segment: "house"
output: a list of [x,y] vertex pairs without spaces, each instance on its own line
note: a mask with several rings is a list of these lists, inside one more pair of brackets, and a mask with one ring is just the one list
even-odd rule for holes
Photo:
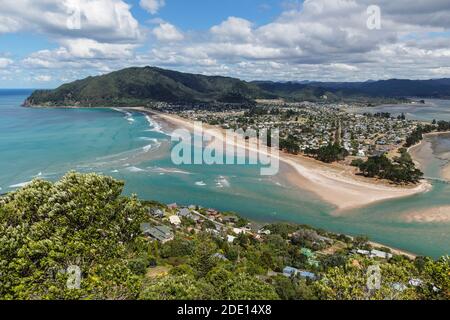
[[240,234],[244,234],[246,233],[246,229],[242,228],[233,228],[233,231],[234,233],[239,235]]
[[300,253],[304,255],[308,258],[314,258],[315,256],[311,249],[306,248],[301,248]]
[[366,256],[370,255],[370,251],[367,250],[363,250],[359,249],[355,251],[357,252],[355,253]]
[[323,236],[318,235],[318,237],[317,235],[319,241],[326,243],[330,245],[334,243],[334,240],[330,238]]
[[148,231],[151,227],[152,228],[151,224],[149,223],[142,223],[140,227],[143,234],[145,235]]
[[267,229],[263,229],[265,228],[262,229],[258,231],[259,234],[270,235],[271,233],[271,231]]
[[182,208],[182,209],[178,211],[177,215],[181,217],[188,217],[190,214],[190,210],[187,208]]
[[225,216],[221,218],[224,223],[237,223],[239,220],[239,218],[235,216]]
[[217,216],[219,214],[218,211],[217,211],[213,209],[208,209],[207,212],[207,214],[213,216]]
[[393,255],[389,253],[377,250],[372,250],[370,253],[371,258],[378,258],[385,259],[389,259],[393,257]]
[[311,250],[306,248],[303,248],[300,250],[301,254],[302,254],[307,257],[307,262],[309,265],[318,267],[319,266],[319,262],[316,258],[315,254]]
[[283,275],[289,277],[295,276],[299,276],[302,278],[313,280],[316,280],[317,278],[315,274],[307,271],[303,271],[293,267],[288,266],[283,269]]
[[283,275],[288,276],[286,277],[296,276],[299,271],[298,269],[291,267],[288,266],[283,269]]
[[366,155],[364,150],[360,149],[359,151],[358,149],[357,156],[360,157],[365,157]]
[[170,203],[167,207],[170,209],[177,209],[178,207],[179,206],[175,203],[171,204]]
[[216,253],[211,256],[218,259],[219,259],[223,261],[228,261],[228,260],[223,254],[219,253]]
[[414,287],[418,287],[422,285],[423,283],[424,282],[420,279],[411,279],[409,282],[410,285]]
[[176,226],[178,226],[182,223],[181,222],[180,218],[176,215],[173,215],[169,217],[169,219],[170,223]]
[[187,217],[197,223],[198,222],[202,219],[198,216],[199,215],[193,214],[192,213],[187,216]]
[[172,231],[169,227],[162,225],[153,227],[148,223],[144,223],[141,225],[141,229],[144,235],[152,238],[163,243],[165,243],[174,239],[174,235]]
[[313,273],[305,271],[300,271],[298,275],[302,278],[313,280],[313,281],[317,279],[316,275]]
[[208,233],[212,234],[213,235],[219,236],[220,235],[219,231],[218,231],[214,229],[207,228],[205,231]]
[[164,213],[161,209],[155,208],[150,208],[148,212],[150,213],[148,214],[154,217],[159,218],[160,218],[164,217]]
[[236,238],[236,237],[231,235],[227,235],[227,240],[229,243],[233,243]]
[[260,231],[264,229],[265,225],[261,223],[251,222],[249,223],[248,223],[246,228],[247,228],[249,232],[256,233],[260,233]]

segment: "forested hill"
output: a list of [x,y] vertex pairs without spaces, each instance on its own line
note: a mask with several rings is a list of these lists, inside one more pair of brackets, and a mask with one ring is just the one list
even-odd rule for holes
[[260,81],[246,82],[235,78],[184,73],[153,67],[146,67],[140,68],[134,67],[65,84],[54,90],[37,90],[25,101],[25,105],[52,106],[81,106],[86,107],[109,106],[124,106],[147,105],[153,102],[161,102],[185,104],[200,103],[237,103],[241,104],[252,103],[257,99],[272,99],[281,98],[291,101],[353,101],[373,103],[398,102],[407,97],[440,98],[450,98],[450,79],[422,80],[392,80],[357,82],[281,82]]
[[257,98],[275,98],[272,94],[264,92],[256,85],[233,78],[217,76],[208,76],[184,73],[151,67],[130,68],[95,77],[90,77],[67,84],[65,84],[54,90],[43,90],[35,91],[25,103],[30,105],[61,106],[71,105],[78,106],[117,106],[144,105],[151,102],[190,103],[224,102],[229,103],[245,103]]
[[264,90],[281,97],[289,97],[295,99],[313,99],[327,94],[331,99],[336,99],[349,100],[347,99],[360,100],[366,99],[370,102],[377,98],[391,99],[401,99],[410,97],[450,99],[450,79],[411,80],[405,79],[391,79],[386,80],[359,82],[272,82],[268,81],[264,82],[259,81],[254,83]]

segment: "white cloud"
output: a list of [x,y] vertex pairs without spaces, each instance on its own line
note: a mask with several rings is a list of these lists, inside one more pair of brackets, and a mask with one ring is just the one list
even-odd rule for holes
[[154,14],[158,13],[158,12],[161,8],[165,6],[165,0],[140,0],[140,6],[144,9],[150,13],[154,15]]
[[48,75],[39,75],[34,77],[34,80],[40,82],[48,82],[52,80],[52,77]]
[[250,21],[240,18],[234,17],[230,17],[219,25],[211,27],[211,33],[212,33],[221,39],[224,40],[250,41],[252,37],[252,24]]
[[[61,41],[61,42],[67,50],[67,52],[71,58],[90,59],[88,58],[107,59],[118,59],[131,57],[133,54],[133,49],[137,46],[132,44],[102,43],[96,41],[91,39],[69,39]],[[64,50],[64,48],[60,48],[60,50]]]
[[[0,20],[0,26],[4,25],[3,20],[14,26],[11,31],[21,30],[34,32],[36,31],[48,34],[53,37],[76,38],[87,38],[102,42],[132,41],[136,41],[140,39],[142,35],[137,20],[132,15],[130,11],[130,5],[121,0],[47,0],[43,1],[19,0],[3,0],[1,5]],[[72,23],[79,20],[79,25]]]
[[152,32],[156,38],[160,41],[179,41],[184,39],[184,37],[182,33],[173,25],[169,23],[165,22],[161,22],[158,26],[153,29]]
[[[217,66],[227,66],[228,75],[240,76],[249,79],[273,78],[281,80],[317,79],[364,80],[377,78],[400,77],[417,78],[430,77],[434,74],[444,74],[449,70],[441,66],[450,65],[450,35],[450,2],[441,0],[427,1],[426,5],[408,5],[410,1],[400,0],[395,2],[384,0],[307,0],[300,6],[290,7],[276,19],[268,24],[257,26],[242,18],[230,17],[221,23],[210,28],[209,36],[191,34],[183,44],[160,46],[152,51],[160,53],[167,61],[180,63],[179,68],[192,69],[197,65],[197,70],[217,70]],[[369,30],[367,26],[367,7],[373,4],[379,5],[381,9],[382,30]],[[430,39],[429,32],[445,32],[441,39],[434,37]],[[177,57],[189,54],[188,64],[183,65]],[[216,62],[211,68],[204,67],[203,62],[209,60]]]
[[20,23],[14,19],[7,16],[3,16],[0,12],[0,34],[2,33],[6,33],[18,31],[20,28]]
[[[301,5],[289,6],[276,18],[262,25],[234,16],[204,30],[179,30],[173,23],[158,19],[151,19],[152,27],[147,34],[132,15],[128,4],[123,0],[80,0],[81,30],[71,30],[67,28],[67,10],[71,0],[13,0],[0,0],[2,7],[0,14],[0,32],[13,32],[19,30],[39,32],[58,44],[57,49],[36,51],[23,60],[23,66],[32,69],[51,69],[54,81],[62,78],[56,73],[72,70],[77,73],[65,76],[68,80],[87,74],[96,74],[134,65],[154,65],[191,72],[235,76],[245,79],[300,80],[361,80],[398,77],[413,78],[450,77],[450,1],[446,0],[433,0],[412,3],[406,0],[305,0]],[[381,7],[382,30],[368,30],[367,25],[367,7],[373,4]],[[165,5],[165,1],[142,1],[141,6],[154,15]],[[146,43],[148,51],[137,50],[146,35],[151,36]],[[17,68],[18,64],[14,64],[6,69]],[[38,70],[42,74],[48,71]]]
[[[62,73],[67,68],[84,69],[88,72],[104,72],[112,70],[113,61],[129,59],[134,56],[134,50],[144,41],[144,34],[138,22],[131,13],[131,6],[122,0],[44,0],[40,1],[28,0],[0,0],[1,4],[0,19],[0,32],[10,32],[21,31],[29,33],[40,33],[59,45],[57,49],[47,50],[41,50],[28,55],[23,61],[25,67],[32,69],[59,69]],[[3,25],[7,23],[8,29]],[[60,77],[52,77],[53,80]]]
[[9,65],[13,63],[13,60],[6,58],[1,58],[0,56],[0,69],[8,67]]

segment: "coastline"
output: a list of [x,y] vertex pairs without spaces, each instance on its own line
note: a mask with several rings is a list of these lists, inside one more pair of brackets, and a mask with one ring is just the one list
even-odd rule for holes
[[[428,191],[430,190],[431,186],[427,181],[422,181],[418,186],[412,187],[400,187],[389,185],[383,182],[375,180],[369,180],[366,178],[354,175],[354,169],[338,164],[325,164],[313,159],[300,155],[292,155],[280,151],[278,155],[271,155],[288,165],[296,171],[297,175],[289,175],[288,180],[300,189],[312,192],[324,201],[334,206],[337,210],[332,214],[337,215],[345,214],[346,211],[370,205],[382,201],[410,196]],[[161,113],[141,107],[127,108],[127,109],[146,113],[157,118],[161,121],[169,123],[169,126],[174,128],[181,127],[191,131],[193,130],[193,122],[175,115]],[[203,130],[222,143],[224,143],[224,130],[218,127],[203,124]],[[247,150],[255,151],[257,146],[254,142],[249,142],[242,139],[238,140],[236,145]]]
[[[316,160],[306,157],[290,155],[285,153],[280,153],[280,160],[288,165],[290,174],[286,177],[291,180],[301,189],[311,191],[328,203],[333,203],[329,200],[332,198],[339,203],[339,195],[335,195],[337,191],[342,191],[346,188],[340,179],[334,180],[344,174],[338,166],[334,167],[321,163]],[[163,114],[141,107],[120,108],[126,110],[143,113],[151,116],[161,127],[163,131],[169,131],[182,127],[187,129],[192,128],[192,123],[188,120],[173,115]],[[339,211],[343,211],[360,207],[384,200],[376,197],[375,201],[366,198],[355,201],[356,205],[345,201],[341,201],[344,205],[341,210],[337,205]],[[371,242],[375,249],[383,247],[388,248],[393,252],[407,256],[413,259],[418,256],[408,251],[395,248],[375,242]],[[211,133],[223,134],[222,129],[212,126],[203,126]],[[390,189],[396,189],[394,186],[387,189],[381,184],[375,184],[373,187],[381,190],[384,194]],[[348,181],[356,190],[360,185],[354,183],[355,181]],[[356,197],[367,194],[365,189],[357,193]],[[366,178],[356,177],[351,177],[351,180],[363,180]],[[326,187],[322,184],[330,180],[332,184]],[[68,109],[76,109],[82,107],[61,107]],[[329,180],[324,180],[324,178],[330,172]],[[346,196],[351,197],[356,195],[351,192]],[[325,192],[328,194],[322,195],[315,192]],[[374,182],[368,182],[362,181],[366,185]],[[320,181],[310,181],[315,178]],[[403,194],[400,196],[409,196],[409,194]],[[414,191],[412,194],[419,193]],[[48,107],[52,109],[57,107]],[[398,197],[397,193],[394,197]],[[285,172],[280,173],[285,175]]]
[[[408,151],[411,155],[414,161],[419,168],[422,169],[428,165],[428,159],[424,155],[433,153],[432,144],[427,138],[437,136],[446,135],[450,135],[450,131],[445,131],[441,132],[435,132],[427,133],[423,135],[423,139],[415,145],[408,148]],[[442,167],[440,171],[440,175],[443,180],[450,181],[450,161]]]
[[378,249],[387,248],[391,251],[392,254],[397,255],[403,255],[413,260],[420,256],[418,255],[408,251],[396,248],[382,244],[377,242],[369,241],[369,243],[374,249]]

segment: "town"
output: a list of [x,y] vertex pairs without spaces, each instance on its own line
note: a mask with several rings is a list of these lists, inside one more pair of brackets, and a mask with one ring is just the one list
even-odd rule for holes
[[347,151],[349,156],[364,158],[364,157],[396,152],[405,142],[408,136],[414,132],[420,123],[415,121],[407,120],[404,115],[393,117],[387,113],[356,113],[352,111],[361,106],[344,103],[316,103],[310,102],[292,103],[264,100],[253,106],[220,105],[207,107],[200,105],[187,106],[183,105],[157,104],[153,108],[162,112],[176,114],[184,118],[192,120],[219,126],[224,129],[247,129],[257,130],[275,128],[280,130],[280,140],[290,139],[295,141],[297,145],[294,153],[307,153],[312,150],[317,150],[331,143],[337,142]]

